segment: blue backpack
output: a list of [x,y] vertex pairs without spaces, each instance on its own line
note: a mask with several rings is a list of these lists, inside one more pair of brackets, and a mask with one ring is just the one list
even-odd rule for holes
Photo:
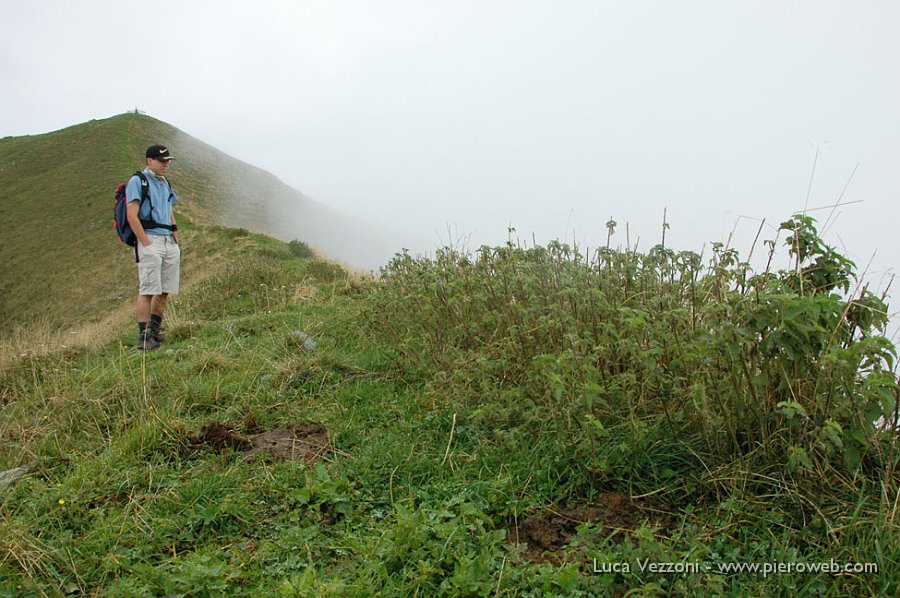
[[[128,246],[134,247],[136,260],[139,261],[137,250],[138,240],[127,219],[127,206],[126,189],[128,180],[118,186],[115,193],[114,227],[120,240]],[[136,171],[133,176],[138,176],[141,183],[141,196],[138,213],[140,214],[145,201],[149,201],[149,184],[144,172]],[[177,230],[177,226],[162,224],[151,219],[147,220],[141,219],[140,222],[145,229],[152,228],[161,228],[173,231]]]

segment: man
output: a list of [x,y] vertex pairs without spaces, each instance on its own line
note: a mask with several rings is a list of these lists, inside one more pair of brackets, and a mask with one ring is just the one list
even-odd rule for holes
[[162,322],[169,294],[178,293],[180,273],[180,257],[173,206],[178,200],[166,178],[172,158],[168,148],[162,145],[153,145],[146,150],[145,158],[146,166],[143,172],[148,184],[148,198],[141,206],[142,182],[138,175],[132,176],[126,187],[127,219],[137,239],[137,251],[139,283],[136,311],[139,333],[136,349],[141,350],[151,350],[159,347]]

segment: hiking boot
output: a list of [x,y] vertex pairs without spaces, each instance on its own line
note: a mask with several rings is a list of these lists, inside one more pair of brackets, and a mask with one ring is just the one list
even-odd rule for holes
[[165,328],[162,324],[158,327],[150,326],[148,327],[148,331],[151,337],[159,344],[163,343],[163,335]]
[[138,341],[135,347],[138,350],[153,350],[159,348],[160,343],[152,334],[148,329],[145,332],[139,333]]

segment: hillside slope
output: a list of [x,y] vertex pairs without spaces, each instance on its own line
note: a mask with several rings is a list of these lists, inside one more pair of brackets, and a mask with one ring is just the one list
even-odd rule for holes
[[132,291],[134,275],[127,249],[117,241],[111,227],[112,192],[118,181],[134,170],[146,123],[136,118],[119,118],[87,123],[49,134],[0,140],[0,262],[4,263],[0,287],[0,331],[40,321],[50,327],[75,326],[86,320],[96,320],[121,302],[120,297]]
[[[355,261],[352,254],[384,260],[393,252],[388,243],[366,233],[366,225],[339,214],[283,184],[273,175],[237,160],[163,122],[144,115],[129,113],[103,120],[92,121],[47,134],[0,139],[0,263],[4,264],[0,278],[0,332],[38,323],[43,328],[57,329],[76,327],[105,319],[111,311],[122,312],[123,298],[133,294],[134,274],[127,249],[114,236],[111,217],[112,197],[115,186],[141,165],[144,148],[155,142],[168,143],[178,159],[170,177],[180,197],[179,222],[185,229],[184,281],[189,289],[194,276],[216,266],[216,246],[206,247],[209,240],[200,225],[235,226],[277,235],[285,240],[298,239],[317,247],[330,257],[365,267],[377,264]],[[367,247],[365,251],[351,248],[351,242]]]

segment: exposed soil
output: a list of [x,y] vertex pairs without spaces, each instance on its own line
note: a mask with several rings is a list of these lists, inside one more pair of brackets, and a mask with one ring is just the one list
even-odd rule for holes
[[596,502],[589,506],[555,510],[549,509],[531,514],[524,518],[512,522],[508,535],[509,540],[513,543],[528,545],[523,556],[526,560],[537,563],[551,561],[559,561],[562,553],[576,533],[577,527],[585,523],[602,524],[601,536],[624,540],[626,534],[636,529],[643,517],[640,504],[624,493],[610,492],[600,496]]
[[193,445],[207,446],[221,452],[227,449],[248,450],[252,445],[251,441],[235,433],[232,428],[218,422],[214,422],[204,426],[201,430],[199,435],[191,440]]
[[287,427],[273,429],[254,436],[252,440],[252,447],[247,453],[245,458],[249,459],[260,453],[269,454],[272,458],[294,461],[302,461],[310,463],[322,458],[332,449],[327,429],[323,425],[316,423],[306,423]]
[[[306,423],[285,427],[281,427],[246,436],[236,433],[233,428],[219,422],[213,422],[204,426],[198,435],[190,438],[190,445],[194,448],[208,448],[220,452],[235,450],[245,452],[245,459],[249,460],[261,453],[276,459],[311,463],[324,457],[332,448],[327,428],[318,423]],[[244,429],[256,431],[260,428],[254,417],[248,417],[245,421]]]

